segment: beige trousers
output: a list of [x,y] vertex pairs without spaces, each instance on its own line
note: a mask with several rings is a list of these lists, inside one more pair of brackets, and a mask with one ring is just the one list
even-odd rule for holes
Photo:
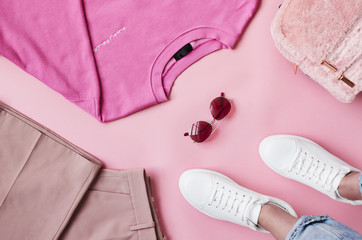
[[51,239],[82,240],[155,240],[166,239],[160,229],[150,186],[150,180],[143,169],[120,171],[101,169],[102,163],[94,157],[70,143],[61,137],[9,107],[0,103],[0,238],[4,240],[47,240]]

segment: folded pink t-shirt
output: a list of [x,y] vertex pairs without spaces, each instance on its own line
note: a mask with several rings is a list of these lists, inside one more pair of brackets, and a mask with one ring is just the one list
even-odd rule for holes
[[100,121],[105,122],[121,118],[149,106],[166,101],[174,81],[180,73],[197,60],[218,49],[232,48],[256,10],[259,0],[173,0],[151,1],[129,0],[109,0],[105,1],[95,0],[49,0],[45,1],[33,0],[20,1],[8,0],[0,0],[0,55],[4,56],[89,113]]

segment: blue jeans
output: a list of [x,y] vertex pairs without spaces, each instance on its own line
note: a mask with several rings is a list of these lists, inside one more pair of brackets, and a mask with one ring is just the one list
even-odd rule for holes
[[[362,235],[347,226],[332,219],[328,216],[302,216],[297,222],[288,234],[285,240],[362,240]],[[362,173],[359,179],[359,184],[362,195]]]

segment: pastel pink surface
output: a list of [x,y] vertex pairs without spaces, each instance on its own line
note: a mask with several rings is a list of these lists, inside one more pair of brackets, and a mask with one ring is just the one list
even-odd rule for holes
[[[280,198],[291,204],[299,215],[310,214],[326,214],[362,233],[361,217],[362,206],[352,206],[334,201],[310,188],[277,175],[262,162],[258,153],[258,144],[267,135],[283,133],[294,134],[309,138],[317,142],[334,154],[357,168],[362,169],[362,150],[361,146],[362,130],[362,96],[358,96],[353,103],[345,104],[339,102],[320,86],[300,72],[295,76],[293,72],[293,65],[283,58],[276,49],[270,34],[270,24],[278,9],[280,1],[261,1],[259,9],[234,50],[222,50],[205,57],[193,65],[180,75],[172,88],[169,101],[146,109],[120,120],[105,124],[100,123],[89,115],[37,80],[24,72],[4,58],[0,58],[0,100],[39,122],[100,159],[104,162],[106,167],[114,169],[145,168],[153,180],[153,186],[163,229],[171,240],[200,239],[216,240],[221,239],[273,239],[271,235],[255,232],[247,228],[210,218],[200,213],[185,201],[178,189],[178,179],[182,172],[191,168],[203,168],[215,170],[227,175],[243,186],[265,194]],[[233,103],[232,112],[207,142],[198,145],[182,135],[195,120],[211,120],[209,104],[222,90]]]

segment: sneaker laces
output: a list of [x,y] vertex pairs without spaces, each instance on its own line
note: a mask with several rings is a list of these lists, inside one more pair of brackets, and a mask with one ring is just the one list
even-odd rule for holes
[[245,217],[246,213],[247,206],[251,203],[253,198],[244,194],[241,194],[236,191],[232,189],[226,189],[226,187],[220,185],[217,181],[216,185],[216,189],[212,198],[208,205],[213,206],[228,215],[231,214],[235,217],[240,216],[240,218],[243,222],[247,222],[250,226],[251,221]]
[[299,175],[306,179],[310,181],[314,181],[318,185],[330,192],[333,191],[333,183],[336,178],[341,171],[340,169],[335,169],[334,166],[330,165],[315,158],[300,148],[300,150],[297,157],[293,163],[290,167],[289,172],[293,172],[297,175]]

